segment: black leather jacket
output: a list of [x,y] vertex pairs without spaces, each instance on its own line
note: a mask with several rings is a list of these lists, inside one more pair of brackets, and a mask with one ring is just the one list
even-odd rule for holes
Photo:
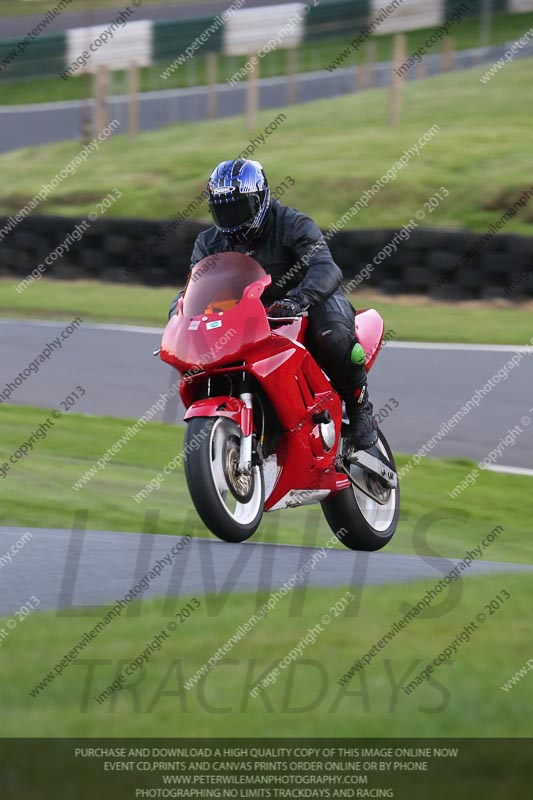
[[[332,295],[340,286],[343,276],[341,270],[334,261],[328,246],[318,226],[310,217],[273,199],[271,211],[261,237],[250,246],[233,244],[214,226],[201,233],[195,242],[191,260],[191,268],[202,259],[216,253],[233,251],[252,256],[272,277],[272,283],[261,296],[265,306],[286,296],[296,298],[312,308]],[[172,304],[171,314],[177,302],[177,297]]]

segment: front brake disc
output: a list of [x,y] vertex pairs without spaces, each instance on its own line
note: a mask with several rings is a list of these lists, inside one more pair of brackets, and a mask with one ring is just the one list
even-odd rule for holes
[[223,460],[223,472],[228,488],[233,496],[238,502],[245,503],[249,502],[253,496],[254,488],[254,482],[253,473],[246,475],[239,471],[239,463],[240,451],[239,442],[236,437],[232,437],[226,441],[226,451]]

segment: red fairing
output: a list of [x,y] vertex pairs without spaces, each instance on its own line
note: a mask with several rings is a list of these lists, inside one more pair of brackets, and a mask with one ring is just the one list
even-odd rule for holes
[[373,309],[365,309],[357,313],[356,318],[356,333],[359,341],[366,353],[366,372],[370,370],[376,358],[380,348],[384,332],[384,325],[383,320],[377,311]]

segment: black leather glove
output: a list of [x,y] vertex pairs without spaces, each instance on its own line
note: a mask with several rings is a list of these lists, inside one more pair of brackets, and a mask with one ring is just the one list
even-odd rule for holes
[[286,297],[273,303],[268,310],[268,316],[275,318],[293,317],[299,315],[309,307],[304,302],[295,298]]

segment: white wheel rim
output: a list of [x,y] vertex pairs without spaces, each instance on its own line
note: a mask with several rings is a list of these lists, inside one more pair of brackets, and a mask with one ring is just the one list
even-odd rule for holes
[[230,432],[240,438],[241,430],[237,424],[226,418],[219,418],[213,426],[209,443],[209,450],[210,458],[209,463],[212,481],[217,493],[220,502],[225,512],[233,521],[242,526],[246,526],[252,524],[260,513],[262,501],[260,468],[256,466],[253,470],[253,492],[249,502],[241,503],[231,493],[224,471],[224,449]]
[[[385,504],[379,504],[379,503],[352,484],[352,489],[358,506],[367,524],[373,528],[378,534],[386,532],[393,522],[397,503],[397,490],[392,488],[389,498]],[[356,465],[350,465],[350,473],[363,483],[364,477],[364,471]],[[387,458],[389,457],[380,437],[377,445],[381,453]]]

